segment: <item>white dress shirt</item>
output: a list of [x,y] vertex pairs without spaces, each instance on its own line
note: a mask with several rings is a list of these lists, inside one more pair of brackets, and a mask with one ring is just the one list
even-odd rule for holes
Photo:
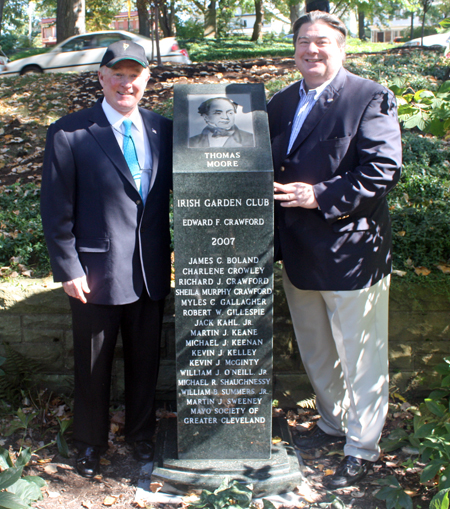
[[[142,194],[145,203],[148,193],[153,185],[156,175],[155,169],[152,171],[152,157],[150,144],[142,118],[138,108],[135,109],[129,117],[124,116],[108,104],[105,97],[102,102],[102,107],[107,119],[111,125],[119,146],[123,153],[123,136],[124,132],[123,119],[128,118],[132,121],[132,135],[136,150],[138,160],[141,171],[141,186]],[[151,181],[149,178],[151,173]]]
[[289,154],[305,120],[322,93],[335,77],[327,81],[315,89],[305,90],[303,79],[300,85],[299,92],[300,98],[295,116],[293,122],[287,154]]

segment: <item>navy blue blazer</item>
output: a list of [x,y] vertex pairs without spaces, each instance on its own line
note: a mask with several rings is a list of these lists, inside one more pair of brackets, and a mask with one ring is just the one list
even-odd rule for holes
[[276,203],[276,234],[275,243],[278,259],[282,259],[291,282],[300,289],[342,291],[359,289],[371,286],[391,272],[391,229],[386,195],[399,179],[401,168],[401,138],[394,95],[384,87],[372,81],[358,77],[341,68],[331,83],[320,96],[304,123],[290,153],[286,155],[293,121],[299,99],[300,81],[275,94],[268,105],[268,110],[275,176],[278,183],[303,182],[313,185],[319,209],[285,208]]
[[169,196],[172,183],[172,121],[145,109],[140,109],[152,151],[153,168],[157,170],[156,179],[144,206],[120,147],[99,101],[94,107],[66,116],[51,125],[48,131],[44,160],[41,193],[41,210],[43,225],[55,281],[65,282],[86,275],[91,292],[86,296],[89,303],[115,305],[131,303],[139,299],[145,286],[152,300],[163,299],[170,292],[170,261]]

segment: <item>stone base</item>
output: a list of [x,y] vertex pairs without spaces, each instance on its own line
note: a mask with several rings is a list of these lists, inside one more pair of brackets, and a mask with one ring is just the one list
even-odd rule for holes
[[153,472],[150,482],[164,482],[161,492],[166,493],[183,495],[193,490],[201,490],[206,489],[210,491],[216,490],[225,477],[248,484],[253,484],[253,492],[255,496],[264,496],[289,492],[302,483],[302,475],[297,455],[291,444],[291,439],[286,420],[276,418],[273,422],[273,436],[278,436],[283,440],[279,443],[272,445],[272,458],[267,460],[177,460],[177,432],[176,419],[162,419],[156,439],[156,446]]

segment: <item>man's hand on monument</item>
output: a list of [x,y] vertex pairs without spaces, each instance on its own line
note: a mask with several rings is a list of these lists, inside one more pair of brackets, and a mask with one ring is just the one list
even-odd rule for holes
[[274,193],[275,191],[274,199],[280,202],[282,207],[301,207],[309,209],[318,208],[318,203],[316,199],[312,185],[301,182],[295,182],[285,185],[274,182]]
[[88,303],[84,294],[87,293],[91,293],[87,283],[86,276],[82,276],[73,280],[62,283],[65,292],[71,297],[78,299],[84,303]]

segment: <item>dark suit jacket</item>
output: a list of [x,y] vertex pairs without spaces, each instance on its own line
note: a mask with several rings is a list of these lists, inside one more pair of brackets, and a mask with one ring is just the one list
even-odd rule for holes
[[401,166],[401,140],[394,95],[377,83],[353,75],[342,68],[332,82],[323,92],[306,119],[289,155],[286,155],[293,120],[299,100],[300,81],[277,93],[268,104],[268,109],[275,176],[275,180],[280,183],[305,182],[313,185],[319,209],[287,208],[276,205],[276,244],[279,259],[283,259],[288,276],[297,288],[309,290],[353,290],[371,286],[391,272],[391,236],[389,212],[385,196],[399,179]]
[[140,297],[145,285],[151,298],[156,300],[164,298],[170,292],[170,262],[169,195],[172,183],[172,122],[148,110],[140,109],[152,151],[153,167],[157,169],[156,179],[144,206],[125,159],[99,101],[94,107],[61,118],[49,128],[45,153],[41,194],[41,213],[55,281],[67,281],[86,275],[91,291],[87,296],[88,303],[116,305],[134,302]]
[[[254,146],[254,139],[253,134],[242,130],[235,126],[235,129],[233,135],[228,137],[224,145],[224,147]],[[189,147],[209,147],[208,128],[205,128],[201,134],[189,138]]]

